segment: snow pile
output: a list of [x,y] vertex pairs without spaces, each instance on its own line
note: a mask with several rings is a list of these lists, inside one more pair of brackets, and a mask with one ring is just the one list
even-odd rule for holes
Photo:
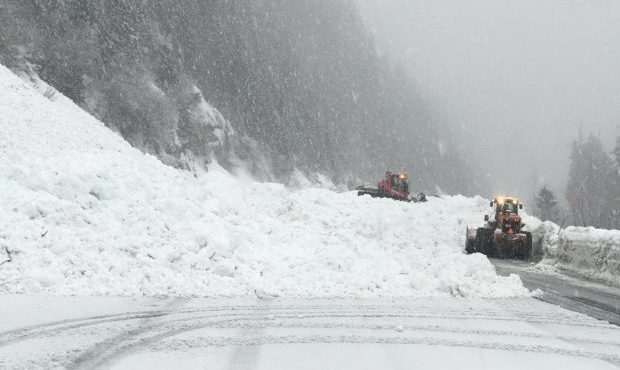
[[0,266],[0,291],[19,293],[148,295],[355,297],[384,296],[441,296],[502,297],[528,294],[517,276],[499,277],[485,256],[462,254],[466,223],[479,219],[488,202],[480,198],[452,197],[415,205],[382,199],[358,198],[354,192],[339,194],[326,189],[309,189],[291,192],[281,185],[243,181],[216,167],[202,176],[169,168],[151,156],[139,152],[60,94],[50,101],[0,65],[0,263],[5,249],[13,260]]
[[559,238],[560,226],[550,221],[542,221],[536,217],[524,214],[523,221],[526,225],[525,230],[530,232],[532,235],[532,259],[539,260],[543,258],[554,258],[557,254],[557,249],[559,242]]

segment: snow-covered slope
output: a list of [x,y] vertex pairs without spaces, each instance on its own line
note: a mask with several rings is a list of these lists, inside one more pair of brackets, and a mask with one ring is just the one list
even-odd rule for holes
[[0,251],[0,263],[6,247],[13,260],[0,266],[0,291],[20,293],[148,295],[162,294],[212,296],[270,295],[320,297],[341,296],[459,296],[496,297],[528,294],[517,276],[499,277],[484,256],[462,254],[465,224],[479,219],[487,203],[481,198],[448,197],[416,205],[359,197],[354,193],[339,194],[328,190],[312,189],[291,192],[281,185],[242,181],[217,168],[201,176],[167,167],[151,156],[139,152],[60,94],[48,99],[0,65]]

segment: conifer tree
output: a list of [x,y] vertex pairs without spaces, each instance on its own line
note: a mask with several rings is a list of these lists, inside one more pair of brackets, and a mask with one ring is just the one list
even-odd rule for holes
[[558,214],[558,203],[554,194],[545,184],[539,190],[535,198],[538,216],[543,220],[548,220],[552,221],[557,222]]
[[566,195],[573,223],[579,226],[593,226],[603,228],[611,228],[616,221],[614,214],[614,193],[615,185],[614,174],[618,171],[614,168],[612,160],[605,151],[599,138],[591,135],[584,142],[581,138],[577,141],[573,142],[570,159],[569,178]]

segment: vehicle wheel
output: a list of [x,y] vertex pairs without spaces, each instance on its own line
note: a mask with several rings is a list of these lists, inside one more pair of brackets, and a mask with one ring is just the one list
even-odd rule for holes
[[498,248],[494,242],[495,241],[491,241],[489,244],[489,246],[486,255],[490,258],[497,258],[498,256]]
[[532,246],[532,236],[530,232],[525,232],[526,238],[524,245],[522,249],[521,254],[519,257],[524,260],[528,260],[531,258]]
[[478,228],[476,235],[475,241],[475,245],[474,247],[477,252],[490,256],[490,253],[492,253],[492,241],[493,230],[488,229],[484,228]]
[[468,237],[468,230],[466,231],[465,246],[465,250],[467,254],[471,254],[476,252],[475,251],[474,242],[470,242],[469,238]]

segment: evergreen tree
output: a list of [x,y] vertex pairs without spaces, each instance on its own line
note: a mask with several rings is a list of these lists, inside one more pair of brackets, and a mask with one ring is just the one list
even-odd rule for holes
[[537,209],[537,216],[543,220],[548,220],[552,221],[557,222],[558,214],[558,203],[554,194],[545,184],[539,190],[535,198],[535,201]]
[[574,224],[581,226],[593,226],[603,228],[611,228],[616,222],[613,205],[614,201],[615,177],[616,170],[611,159],[607,154],[599,138],[591,135],[584,142],[581,138],[573,143],[570,160],[569,179],[566,193],[570,211]]

